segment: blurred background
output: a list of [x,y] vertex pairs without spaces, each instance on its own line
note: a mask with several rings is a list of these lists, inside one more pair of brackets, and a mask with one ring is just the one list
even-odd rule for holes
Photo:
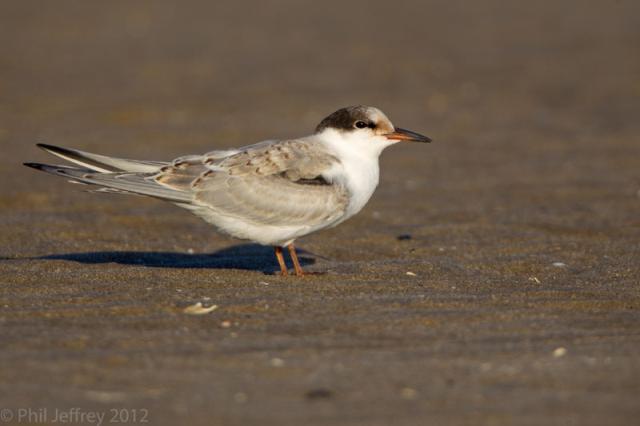
[[[391,419],[411,423],[420,418],[506,424],[520,416],[562,415],[578,424],[624,423],[639,412],[632,395],[639,390],[638,335],[640,232],[640,4],[636,1],[403,1],[63,1],[4,1],[0,3],[0,246],[5,293],[5,341],[4,357],[13,372],[31,370],[29,377],[5,371],[4,383],[13,383],[11,404],[58,404],[122,402],[91,390],[121,392],[125,399],[180,417],[193,408],[209,409],[205,380],[219,380],[215,420],[258,419],[269,410],[299,410],[297,421],[319,418],[371,425]],[[295,320],[305,338],[292,336],[267,321],[247,330],[247,345],[265,343],[272,351],[319,347],[326,342],[353,342],[350,361],[323,352],[300,355],[297,370],[280,380],[249,368],[255,358],[209,364],[197,341],[219,331],[202,324],[198,337],[175,337],[174,323],[145,310],[115,321],[113,306],[125,306],[145,291],[152,273],[160,299],[145,299],[150,307],[185,302],[174,293],[175,282],[200,277],[192,296],[203,294],[209,271],[134,269],[139,260],[127,258],[126,250],[153,253],[211,253],[239,243],[217,235],[197,219],[168,205],[133,197],[99,196],[79,193],[76,187],[21,166],[24,161],[53,161],[33,145],[42,142],[128,158],[168,160],[181,155],[311,133],[321,119],[338,108],[355,104],[377,105],[397,125],[433,137],[431,146],[395,146],[383,154],[381,186],[366,209],[346,225],[302,240],[301,247],[324,257],[317,265],[344,273],[318,286],[338,298],[312,309],[301,300],[320,290],[311,283],[303,293],[291,292],[277,321]],[[245,308],[225,311],[228,318],[250,312],[254,297],[270,298],[257,283],[262,275],[241,263],[241,271],[218,271],[217,301]],[[607,349],[617,345],[618,367],[585,374],[581,364],[531,367],[530,353],[549,354],[559,336],[576,344],[593,339],[582,355],[599,363]],[[425,331],[425,310],[409,310],[414,296],[440,292],[441,308],[453,313],[463,307],[449,296],[452,287],[489,302],[470,322],[443,323],[433,318]],[[488,362],[483,353],[507,354],[493,379],[474,375],[470,382],[458,379]],[[248,383],[276,399],[235,409],[251,392],[237,398],[238,382]],[[379,329],[378,303],[389,303],[370,294],[373,281],[398,297],[383,310],[391,325]],[[132,342],[152,329],[159,329],[157,359]],[[424,288],[410,290],[399,279],[408,267],[428,278]],[[349,367],[336,386],[329,371],[309,373],[338,359]],[[87,312],[77,307],[89,291],[91,304],[103,317],[78,325]],[[82,334],[84,344],[104,351],[86,355],[80,343],[64,343],[69,330]],[[355,326],[328,337],[312,327],[317,323],[335,331],[333,322]],[[366,345],[373,341],[390,350],[389,358],[371,357]],[[367,309],[355,321],[337,300]],[[501,341],[492,333],[509,322],[518,325]],[[300,394],[329,405],[296,406]],[[583,304],[543,305],[565,297],[583,300]],[[437,351],[466,333],[459,350]],[[355,300],[331,284],[346,279]],[[495,295],[503,296],[502,317],[493,316]],[[102,292],[115,274],[125,285]],[[201,364],[185,361],[175,339]],[[225,339],[226,354],[246,353]],[[319,380],[325,386],[314,394],[304,387]],[[279,349],[269,346],[271,331],[281,337]],[[125,334],[113,336],[112,324],[120,320]],[[136,391],[146,379],[157,392]],[[383,373],[387,365],[393,365],[396,383]],[[376,340],[388,333],[411,340]],[[61,254],[63,260],[24,260]],[[58,393],[55,388],[69,385],[73,376],[70,393]],[[411,388],[401,384],[426,374]],[[207,417],[193,416],[194,424],[207,423]],[[543,314],[528,310],[533,299]],[[49,313],[46,322],[36,313],[42,309]],[[284,389],[286,395],[277,400],[274,390]],[[562,273],[552,263],[570,265]],[[424,366],[425,357],[442,361]],[[588,389],[609,390],[605,397]],[[94,251],[107,260],[94,262]],[[104,356],[115,364],[103,367]]]
[[[1,180],[8,207],[36,201],[36,194],[52,196],[52,182],[20,166],[21,161],[48,159],[33,144],[41,142],[132,158],[169,159],[188,153],[201,153],[216,148],[246,145],[263,139],[292,137],[310,133],[323,117],[345,105],[366,104],[379,107],[399,126],[427,134],[436,141],[431,146],[397,146],[384,154],[381,192],[395,193],[401,183],[410,194],[434,195],[419,213],[434,216],[436,207],[450,213],[548,215],[547,220],[560,220],[558,213],[576,215],[575,204],[562,211],[564,191],[599,191],[587,210],[610,208],[603,200],[616,192],[632,200],[640,186],[638,175],[640,74],[638,7],[634,1],[593,2],[567,1],[515,2],[485,1],[313,2],[300,1],[176,2],[58,2],[4,1],[0,6],[0,143],[3,150]],[[559,197],[555,211],[538,208],[551,197]],[[526,192],[525,211],[510,204]],[[113,204],[94,196],[90,202]]]

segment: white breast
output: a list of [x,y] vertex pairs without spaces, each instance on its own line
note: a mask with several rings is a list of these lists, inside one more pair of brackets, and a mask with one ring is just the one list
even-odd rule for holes
[[336,176],[336,180],[341,181],[347,188],[351,196],[349,202],[345,216],[339,221],[341,222],[358,213],[364,207],[371,197],[379,182],[379,167],[377,159],[373,161],[365,158],[357,159],[353,158],[348,161],[343,161],[343,170],[341,176]]
[[344,216],[333,225],[340,223],[356,214],[364,207],[371,197],[379,182],[379,156],[384,146],[375,143],[368,139],[359,140],[349,139],[337,132],[332,131],[322,134],[322,140],[335,154],[339,159],[341,163],[323,175],[331,181],[344,185],[350,193],[350,201]]

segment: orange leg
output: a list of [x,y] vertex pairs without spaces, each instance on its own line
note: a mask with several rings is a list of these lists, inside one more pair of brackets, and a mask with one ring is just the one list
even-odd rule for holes
[[282,247],[278,246],[277,245],[274,249],[277,260],[281,270],[280,275],[285,276],[289,275],[288,274],[287,268],[284,260]]
[[287,246],[290,256],[293,262],[296,276],[303,276],[305,275],[303,270],[300,265],[294,245],[292,243]]

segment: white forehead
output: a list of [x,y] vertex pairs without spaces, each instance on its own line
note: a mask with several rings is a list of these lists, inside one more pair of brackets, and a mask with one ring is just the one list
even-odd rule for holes
[[373,121],[377,123],[380,122],[386,122],[391,123],[389,119],[382,111],[377,108],[373,107],[367,107],[366,115]]

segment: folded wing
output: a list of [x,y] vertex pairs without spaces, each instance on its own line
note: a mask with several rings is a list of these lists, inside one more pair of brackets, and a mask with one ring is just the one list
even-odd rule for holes
[[327,176],[330,169],[340,166],[340,162],[320,144],[301,139],[284,141],[267,141],[236,150],[211,152],[207,154],[181,157],[170,163],[121,159],[48,145],[39,145],[45,150],[76,165],[72,167],[32,163],[25,164],[46,172],[65,177],[71,181],[101,187],[98,191],[140,194],[166,200],[188,208],[206,220],[221,227],[233,221],[260,226],[317,228],[326,226],[343,215],[348,203],[348,193],[344,187],[329,180]]
[[215,217],[234,218],[255,224],[282,226],[321,226],[333,222],[343,215],[349,199],[345,188],[329,181],[324,176],[331,168],[339,166],[339,160],[324,149],[321,145],[302,140],[283,141],[263,143],[248,147],[230,156],[211,155],[195,158],[186,158],[162,169],[155,179],[160,183],[175,190],[188,190],[194,193],[193,205],[205,206],[210,213],[204,218],[215,224]]

